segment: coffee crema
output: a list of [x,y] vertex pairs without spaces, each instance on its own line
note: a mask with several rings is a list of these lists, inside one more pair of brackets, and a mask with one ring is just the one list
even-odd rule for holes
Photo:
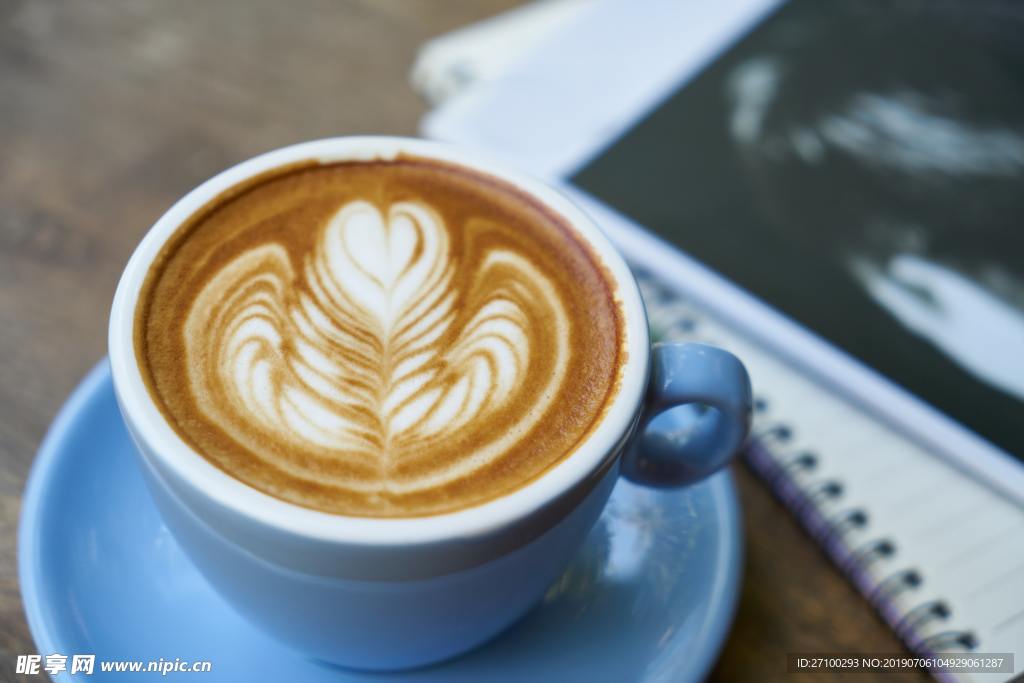
[[451,512],[491,500],[525,485],[571,454],[596,427],[617,392],[625,357],[623,317],[612,278],[588,244],[557,214],[505,182],[453,164],[403,155],[393,160],[295,164],[263,174],[226,191],[187,220],[166,243],[148,272],[135,313],[135,350],[147,387],[167,421],[196,452],[236,479],[284,501],[331,513],[369,517],[413,517]]

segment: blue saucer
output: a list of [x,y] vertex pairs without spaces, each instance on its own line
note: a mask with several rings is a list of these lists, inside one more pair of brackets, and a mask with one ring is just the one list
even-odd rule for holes
[[[96,654],[96,668],[89,680],[105,680],[98,663],[103,660],[210,660],[213,674],[200,677],[212,681],[474,681],[697,681],[707,675],[725,638],[737,598],[741,561],[739,509],[731,477],[725,472],[683,492],[658,492],[620,481],[607,508],[572,567],[549,592],[542,605],[494,641],[462,657],[435,666],[392,676],[348,671],[304,659],[255,630],[220,599],[183,554],[161,520],[137,471],[130,441],[115,403],[107,362],[102,362],[87,376],[62,409],[44,441],[32,471],[23,504],[19,533],[19,572],[27,616],[40,655]],[[199,680],[193,673],[171,674],[166,679]],[[64,673],[56,675],[55,681],[84,680]],[[105,674],[113,680],[130,680],[122,674]]]

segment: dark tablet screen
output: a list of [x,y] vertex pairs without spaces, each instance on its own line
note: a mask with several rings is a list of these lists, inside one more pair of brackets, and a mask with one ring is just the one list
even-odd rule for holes
[[679,88],[630,130],[576,173],[572,182],[656,233],[1019,459],[1024,455],[1024,40],[1024,7],[1008,2],[916,3],[820,3],[815,0],[792,0],[694,79]]

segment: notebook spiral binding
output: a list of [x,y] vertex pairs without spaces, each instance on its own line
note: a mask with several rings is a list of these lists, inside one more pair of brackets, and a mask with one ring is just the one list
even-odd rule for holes
[[[939,630],[925,638],[919,635],[923,627],[936,628],[936,623],[949,621],[953,611],[943,600],[931,600],[901,611],[897,607],[896,597],[922,588],[926,581],[921,569],[906,566],[885,574],[879,579],[875,568],[899,561],[899,550],[895,540],[885,537],[870,537],[871,518],[869,511],[858,507],[843,508],[844,483],[820,471],[820,459],[814,451],[798,445],[795,426],[771,414],[771,402],[766,396],[755,396],[753,433],[743,455],[746,462],[769,486],[776,497],[792,511],[808,533],[819,543],[837,566],[842,570],[911,650],[926,656],[954,650],[972,651],[979,646],[974,632],[963,630]],[[642,271],[635,271],[655,334],[659,338],[716,343],[715,338],[704,334],[700,323],[702,316],[675,293],[661,285],[654,277]]]

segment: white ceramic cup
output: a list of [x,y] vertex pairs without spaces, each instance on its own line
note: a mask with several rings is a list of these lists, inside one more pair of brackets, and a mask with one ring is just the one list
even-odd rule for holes
[[[750,385],[741,364],[725,352],[705,347],[665,349],[660,375],[656,352],[654,380],[646,316],[635,280],[619,254],[588,217],[562,195],[542,183],[489,161],[436,143],[391,137],[353,137],[314,141],[263,154],[213,177],[173,205],[150,229],[130,259],[115,294],[109,329],[109,350],[117,401],[138,450],[140,467],[167,526],[207,579],[237,610],[267,632],[310,656],[355,668],[400,669],[449,658],[492,637],[531,608],[566,567],[602,511],[620,471],[621,458],[643,479],[658,481],[660,469],[628,449],[637,426],[671,405],[696,401],[714,406],[722,424],[709,429],[722,437],[711,455],[678,480],[695,479],[723,465],[745,436],[749,420]],[[452,162],[504,179],[562,216],[595,250],[613,277],[624,313],[627,354],[620,388],[600,424],[577,450],[536,480],[500,498],[456,512],[424,517],[395,519],[354,518],[306,509],[259,492],[215,467],[183,441],[164,418],[144,385],[132,339],[137,298],[151,264],[167,239],[194,212],[228,188],[272,168],[304,160],[335,161],[394,157],[402,153]],[[677,374],[700,386],[650,396],[652,383],[669,383]]]

